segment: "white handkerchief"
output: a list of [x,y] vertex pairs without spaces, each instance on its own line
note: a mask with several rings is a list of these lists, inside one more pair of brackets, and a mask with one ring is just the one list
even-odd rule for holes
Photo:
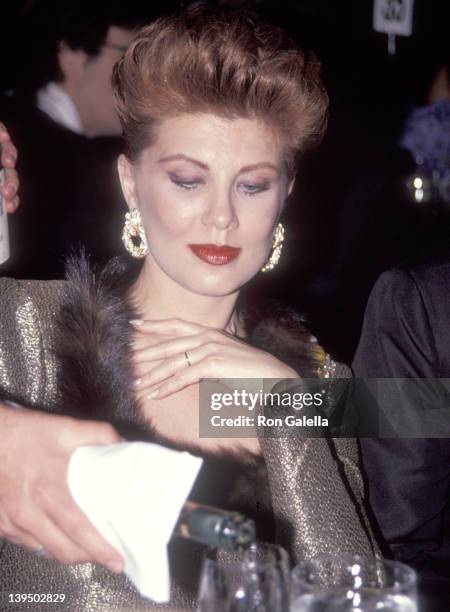
[[125,560],[125,572],[142,595],[159,603],[168,601],[170,597],[170,581],[167,546],[183,505],[200,470],[202,460],[187,453],[174,451],[158,445],[140,442],[126,442],[105,446],[87,446],[78,448],[71,456],[68,471],[68,486],[76,502],[107,541],[121,553]]

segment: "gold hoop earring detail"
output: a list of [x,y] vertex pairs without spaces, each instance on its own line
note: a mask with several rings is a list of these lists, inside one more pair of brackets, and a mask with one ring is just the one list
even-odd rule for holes
[[[133,258],[142,258],[148,254],[149,250],[140,212],[138,209],[134,208],[125,214],[125,221],[122,236],[122,240],[126,249]],[[141,243],[137,245],[133,242],[132,237],[138,237]]]
[[261,270],[263,272],[271,271],[275,268],[279,261],[281,255],[285,234],[284,226],[280,223],[278,223],[273,237],[272,246],[272,252],[267,262]]

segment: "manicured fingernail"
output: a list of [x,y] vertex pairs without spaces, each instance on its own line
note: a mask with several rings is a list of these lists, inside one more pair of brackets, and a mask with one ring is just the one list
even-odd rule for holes
[[129,323],[134,326],[142,326],[144,323],[144,321],[140,319],[132,319],[134,320],[130,320]]
[[132,382],[133,386],[137,387],[138,386],[142,383],[142,379],[140,378],[136,379]]
[[159,392],[159,388],[154,390],[147,395],[147,399],[153,399],[158,396]]
[[123,565],[120,561],[114,560],[107,562],[106,566],[109,570],[115,573],[122,573],[123,569]]

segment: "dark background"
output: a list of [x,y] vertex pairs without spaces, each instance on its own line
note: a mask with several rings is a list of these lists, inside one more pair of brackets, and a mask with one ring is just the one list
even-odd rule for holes
[[[353,111],[364,121],[368,120],[367,110],[371,113],[372,126],[377,134],[382,127],[382,135],[386,135],[386,128],[396,124],[409,102],[422,99],[437,63],[448,56],[448,2],[444,0],[414,0],[413,35],[409,37],[397,37],[397,52],[394,58],[388,56],[386,36],[374,31],[372,27],[373,0],[283,0],[224,0],[208,4],[249,8],[263,15],[284,28],[304,47],[313,49],[323,62],[325,81],[334,100],[351,106]],[[2,86],[27,86],[36,75],[36,70],[48,50],[52,48],[52,39],[66,0],[15,0],[2,5]],[[127,0],[130,12],[139,11],[150,18],[169,11],[188,3],[171,0],[163,1]],[[89,4],[94,12],[100,7],[110,6],[113,11],[114,0],[107,3],[92,0]]]

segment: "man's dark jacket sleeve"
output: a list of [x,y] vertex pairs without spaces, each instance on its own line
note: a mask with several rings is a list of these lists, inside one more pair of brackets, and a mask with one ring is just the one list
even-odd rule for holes
[[[425,572],[450,578],[450,545],[449,528],[445,525],[446,511],[450,496],[450,440],[441,438],[429,439],[361,439],[363,463],[368,482],[370,503],[385,538],[397,559],[409,563]],[[395,270],[383,274],[376,284],[369,301],[360,342],[353,365],[356,377],[381,378],[428,378],[450,377],[450,264],[442,264],[409,271]],[[396,411],[395,401],[392,405],[381,407],[385,411]]]

